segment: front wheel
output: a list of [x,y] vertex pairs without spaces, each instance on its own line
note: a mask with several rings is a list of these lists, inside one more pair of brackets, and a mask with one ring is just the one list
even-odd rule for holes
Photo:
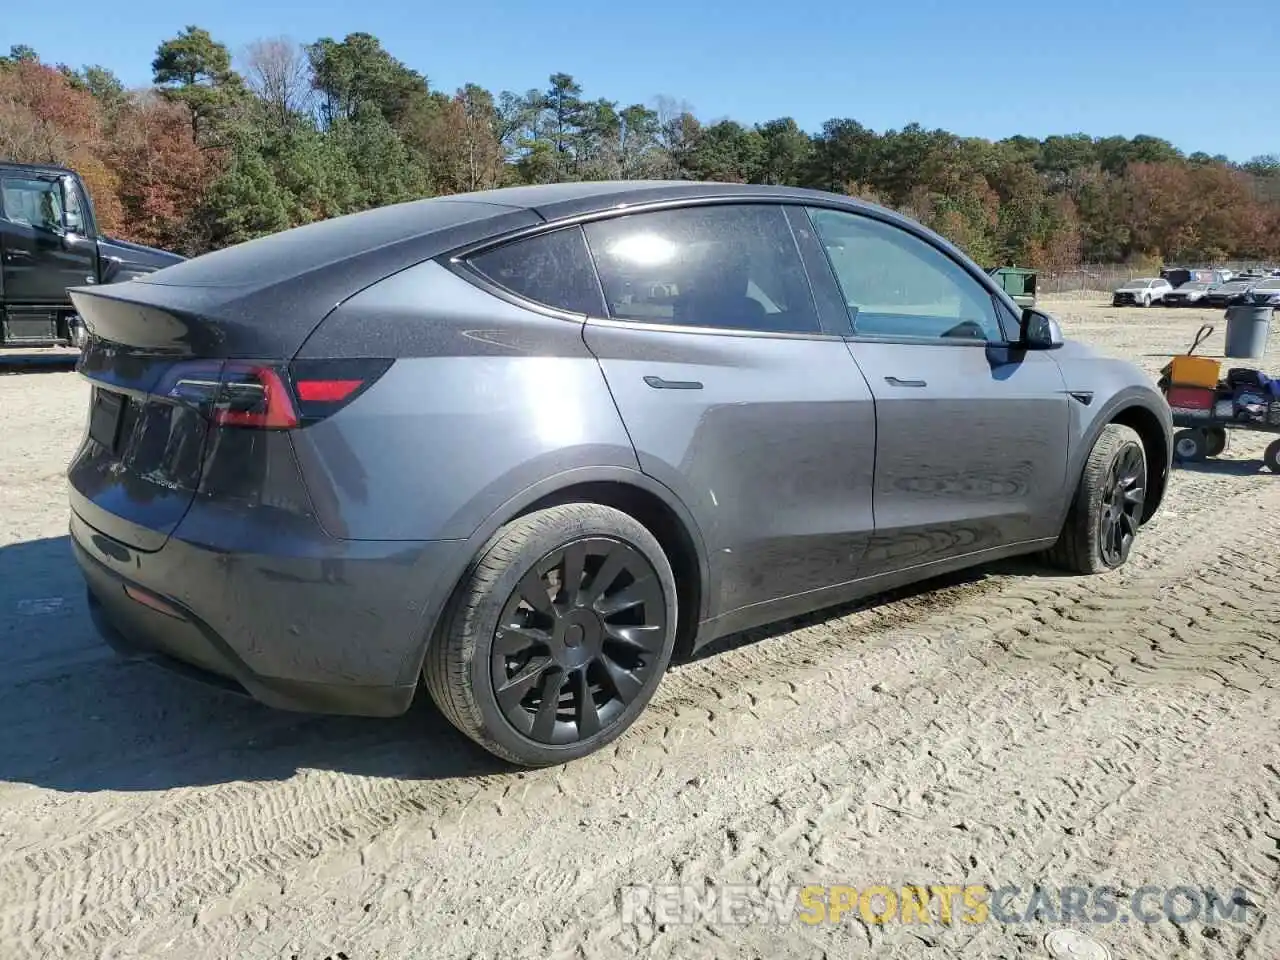
[[1141,306],[1144,308],[1149,308],[1152,302],[1150,296],[1144,296],[1141,302]]
[[1122,566],[1127,560],[1143,518],[1147,481],[1147,462],[1141,439],[1133,429],[1119,424],[1108,424],[1102,431],[1087,460],[1076,494],[1057,542],[1049,551],[1049,559],[1055,565],[1072,572],[1084,574],[1102,573]]
[[430,694],[447,718],[462,732],[499,757],[526,766],[544,766],[572,760],[595,751],[620,735],[644,709],[666,670],[673,649],[677,616],[675,583],[670,564],[654,536],[632,516],[599,504],[575,503],[548,508],[511,521],[491,539],[452,601],[423,669]]

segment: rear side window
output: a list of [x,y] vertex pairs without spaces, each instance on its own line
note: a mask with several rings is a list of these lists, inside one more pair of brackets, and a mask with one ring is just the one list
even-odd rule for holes
[[611,318],[657,323],[763,332],[818,333],[820,326],[800,255],[782,206],[757,204],[702,206],[617,217],[587,224],[585,228]]
[[519,296],[551,308],[579,314],[603,315],[600,291],[581,229],[572,227],[511,242],[468,258],[469,265],[488,280]]

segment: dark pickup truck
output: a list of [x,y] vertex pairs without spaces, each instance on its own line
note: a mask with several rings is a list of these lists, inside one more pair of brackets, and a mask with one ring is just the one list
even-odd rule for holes
[[18,164],[0,160],[0,348],[25,348],[83,344],[84,330],[67,293],[67,287],[121,282],[184,260],[178,255],[99,234],[91,201],[78,174],[57,166]]

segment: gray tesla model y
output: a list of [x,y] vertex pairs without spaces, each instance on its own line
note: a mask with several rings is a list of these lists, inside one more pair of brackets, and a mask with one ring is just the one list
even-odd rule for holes
[[844,197],[796,189],[682,182],[607,182],[515,188],[406,203],[310,225],[193,259],[127,283],[72,291],[91,336],[79,364],[93,391],[84,440],[68,470],[73,542],[98,628],[111,643],[196,672],[283,708],[388,716],[406,711],[421,678],[448,719],[492,752],[523,765],[551,764],[584,755],[617,737],[647,704],[670,661],[717,637],[999,557],[1037,552],[1073,572],[1096,573],[1123,565],[1141,525],[1157,510],[1170,471],[1170,410],[1142,371],[1065,340],[1051,316],[1019,308],[979,267],[940,237],[894,213]]

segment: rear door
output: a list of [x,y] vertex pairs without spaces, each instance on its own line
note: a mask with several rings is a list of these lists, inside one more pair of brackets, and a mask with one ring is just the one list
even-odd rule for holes
[[1017,321],[980,281],[943,250],[890,222],[844,211],[814,209],[810,216],[829,261],[849,318],[848,347],[876,397],[877,433],[874,491],[876,530],[866,558],[866,573],[877,574],[950,559],[1009,544],[1057,535],[1053,525],[1064,495],[1068,454],[1069,402],[1059,367],[1047,353],[1018,351],[1006,346]]
[[67,302],[67,288],[96,281],[93,243],[84,238],[66,238],[61,181],[57,178],[6,175],[0,177],[3,217],[0,227],[3,233],[0,261],[6,298],[10,303],[53,304]]
[[[644,471],[674,490],[694,512],[709,551],[712,617],[854,580],[873,527],[871,490],[875,427],[871,394],[839,337],[822,330],[786,212],[780,205],[705,205],[623,216],[586,224],[585,230],[604,291],[609,318],[588,320],[583,335],[602,367]],[[734,626],[770,616],[746,609]]]

